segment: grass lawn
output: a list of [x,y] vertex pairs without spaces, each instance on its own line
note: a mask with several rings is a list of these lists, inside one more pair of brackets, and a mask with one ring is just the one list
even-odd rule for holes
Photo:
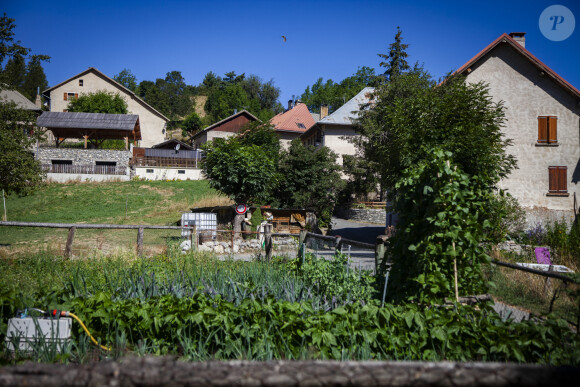
[[[34,194],[24,197],[11,196],[6,198],[7,219],[11,221],[66,223],[148,224],[153,225],[177,225],[182,213],[193,207],[211,205],[225,204],[230,201],[209,187],[207,180],[199,181],[142,181],[91,183],[48,184],[37,190]],[[28,248],[34,246],[38,248],[61,249],[66,240],[67,230],[62,229],[3,227],[0,233],[0,248],[4,250]],[[137,234],[131,230],[78,230],[75,239],[75,247],[80,249],[95,248],[109,251],[118,248],[133,248]],[[145,244],[164,244],[167,239],[179,236],[179,231],[152,231],[145,232]]]

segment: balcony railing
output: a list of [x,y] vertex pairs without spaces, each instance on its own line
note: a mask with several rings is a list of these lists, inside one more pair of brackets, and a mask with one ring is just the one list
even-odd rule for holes
[[42,164],[42,168],[44,172],[49,173],[79,174],[92,174],[115,175],[127,175],[127,167],[117,166],[89,165],[81,165],[59,164]]
[[187,158],[165,157],[160,157],[146,156],[144,157],[133,157],[131,163],[133,166],[140,167],[170,167],[193,168],[197,168],[201,167],[201,158]]

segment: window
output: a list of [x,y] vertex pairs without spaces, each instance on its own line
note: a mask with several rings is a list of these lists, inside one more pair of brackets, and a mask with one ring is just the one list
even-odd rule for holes
[[82,88],[83,84],[83,79],[79,79],[79,86],[81,86]]
[[72,165],[72,160],[51,160],[52,165]]
[[567,195],[567,166],[549,166],[549,190],[548,195]]
[[557,144],[557,117],[553,116],[538,116],[538,144]]
[[70,93],[64,93],[64,100],[66,101],[71,100],[78,99],[78,93],[72,93],[68,92]]
[[297,123],[295,124],[299,127],[297,128],[304,129],[306,128],[304,124],[302,123]]
[[178,170],[178,174],[185,174],[185,170]]
[[154,173],[154,170],[152,169],[146,169],[146,173]]

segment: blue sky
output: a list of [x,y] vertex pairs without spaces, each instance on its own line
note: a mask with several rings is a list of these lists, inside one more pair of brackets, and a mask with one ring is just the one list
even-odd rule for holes
[[[2,0],[0,10],[16,20],[16,38],[35,53],[51,55],[52,60],[44,65],[49,84],[53,86],[90,67],[95,67],[111,77],[125,68],[131,69],[139,81],[164,78],[166,73],[173,70],[181,71],[188,84],[198,85],[209,70],[219,75],[232,70],[238,73],[255,74],[266,81],[272,79],[281,90],[280,100],[283,104],[294,95],[299,95],[319,77],[340,81],[355,72],[359,66],[378,67],[380,61],[376,53],[386,53],[395,35],[397,25],[401,27],[411,62],[420,62],[436,78],[458,68],[504,32],[526,31],[526,47],[536,56],[574,86],[580,89],[580,1],[407,1],[300,1],[176,1],[70,1]],[[547,7],[556,4],[566,5],[576,17],[576,29],[568,39],[557,43],[542,36],[538,23],[541,12]],[[281,35],[286,35],[287,41],[283,42]]]

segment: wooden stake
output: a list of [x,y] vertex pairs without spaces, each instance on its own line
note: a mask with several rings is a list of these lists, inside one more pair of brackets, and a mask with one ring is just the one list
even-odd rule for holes
[[69,231],[64,254],[66,258],[70,258],[72,254],[72,247],[76,230],[76,226],[75,228],[74,226],[69,229]]
[[143,253],[143,242],[144,232],[144,228],[140,227],[138,230],[137,243],[137,255],[140,257],[142,257]]

